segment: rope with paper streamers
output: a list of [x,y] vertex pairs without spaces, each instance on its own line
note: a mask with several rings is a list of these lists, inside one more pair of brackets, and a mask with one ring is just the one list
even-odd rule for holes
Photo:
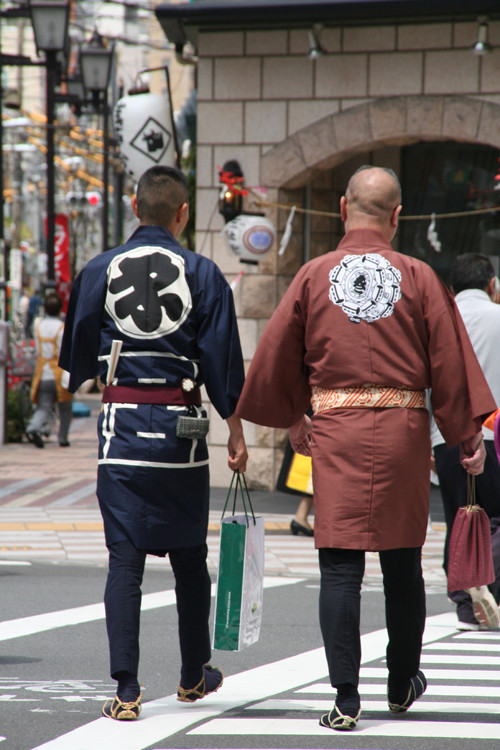
[[[442,245],[439,239],[436,229],[436,219],[443,219],[457,218],[493,213],[500,211],[500,205],[466,211],[437,214],[436,213],[417,215],[399,215],[399,221],[431,220],[427,232],[427,238],[432,248],[438,253],[442,251]],[[332,218],[341,218],[340,213],[330,212],[312,209],[301,208],[291,204],[286,204],[264,200],[256,191],[256,189],[249,188],[249,193],[258,207],[269,207],[282,209],[290,211],[283,237],[278,253],[278,255],[283,255],[291,235],[292,228],[291,226],[293,218],[296,212],[304,214],[314,215]]]
[[[458,212],[446,213],[436,214],[438,213],[415,215],[399,215],[399,221],[425,220],[433,221],[431,220],[454,218],[493,213],[500,211],[500,205]],[[255,192],[255,189],[249,188],[249,191],[254,199],[257,206],[262,207],[268,207],[284,209],[290,211],[293,207],[297,213],[315,215],[332,218],[341,218],[340,213],[324,211],[313,209],[300,208],[291,204],[287,204],[263,200],[261,196]]]

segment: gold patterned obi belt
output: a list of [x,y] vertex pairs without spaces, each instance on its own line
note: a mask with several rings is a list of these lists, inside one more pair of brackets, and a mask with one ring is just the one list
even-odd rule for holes
[[362,386],[330,389],[313,386],[312,391],[311,404],[315,415],[324,411],[337,408],[392,408],[396,407],[409,408],[426,408],[425,390],[414,390],[407,388],[387,387],[367,384]]

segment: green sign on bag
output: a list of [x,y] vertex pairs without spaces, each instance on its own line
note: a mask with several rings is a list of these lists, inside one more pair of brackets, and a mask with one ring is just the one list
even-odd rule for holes
[[[237,651],[256,642],[259,638],[262,616],[264,561],[264,519],[254,515],[245,479],[235,472],[236,480],[235,497],[232,516],[224,518],[225,506],[221,523],[220,551],[216,593],[213,644],[214,649]],[[245,515],[234,515],[237,493],[241,492]],[[250,515],[247,511],[246,503],[250,506]],[[228,499],[233,485],[232,481],[228,494]]]
[[223,521],[221,528],[221,538],[217,596],[214,635],[214,648],[225,650],[238,650],[241,615],[241,605],[243,582],[245,545],[247,526],[236,523]]

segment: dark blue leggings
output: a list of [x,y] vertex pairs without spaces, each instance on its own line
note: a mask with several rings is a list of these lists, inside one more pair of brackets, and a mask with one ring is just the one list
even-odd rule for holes
[[[320,623],[332,687],[348,682],[358,687],[361,656],[360,619],[361,588],[365,566],[365,552],[356,550],[320,548],[319,559],[321,575],[320,602]],[[388,670],[392,681],[405,683],[418,672],[426,612],[425,594],[421,563],[421,547],[379,551],[384,587],[386,621],[389,639],[386,653]]]
[[[110,671],[112,678],[119,672],[125,671],[137,676],[139,660],[139,633],[140,627],[141,587],[145,565],[146,551],[138,550],[130,541],[122,541],[109,545],[109,568],[104,598],[110,655]],[[170,550],[168,554],[175,578],[175,588],[178,617],[178,628],[182,667],[189,669],[197,669],[210,660],[211,653],[209,630],[209,621],[211,590],[211,582],[206,563],[207,545]]]

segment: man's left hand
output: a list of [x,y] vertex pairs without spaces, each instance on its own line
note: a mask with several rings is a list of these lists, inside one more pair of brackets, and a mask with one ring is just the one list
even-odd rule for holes
[[481,432],[476,435],[460,444],[460,457],[462,467],[470,474],[475,476],[482,473],[484,469],[484,464],[486,457],[486,453]]

